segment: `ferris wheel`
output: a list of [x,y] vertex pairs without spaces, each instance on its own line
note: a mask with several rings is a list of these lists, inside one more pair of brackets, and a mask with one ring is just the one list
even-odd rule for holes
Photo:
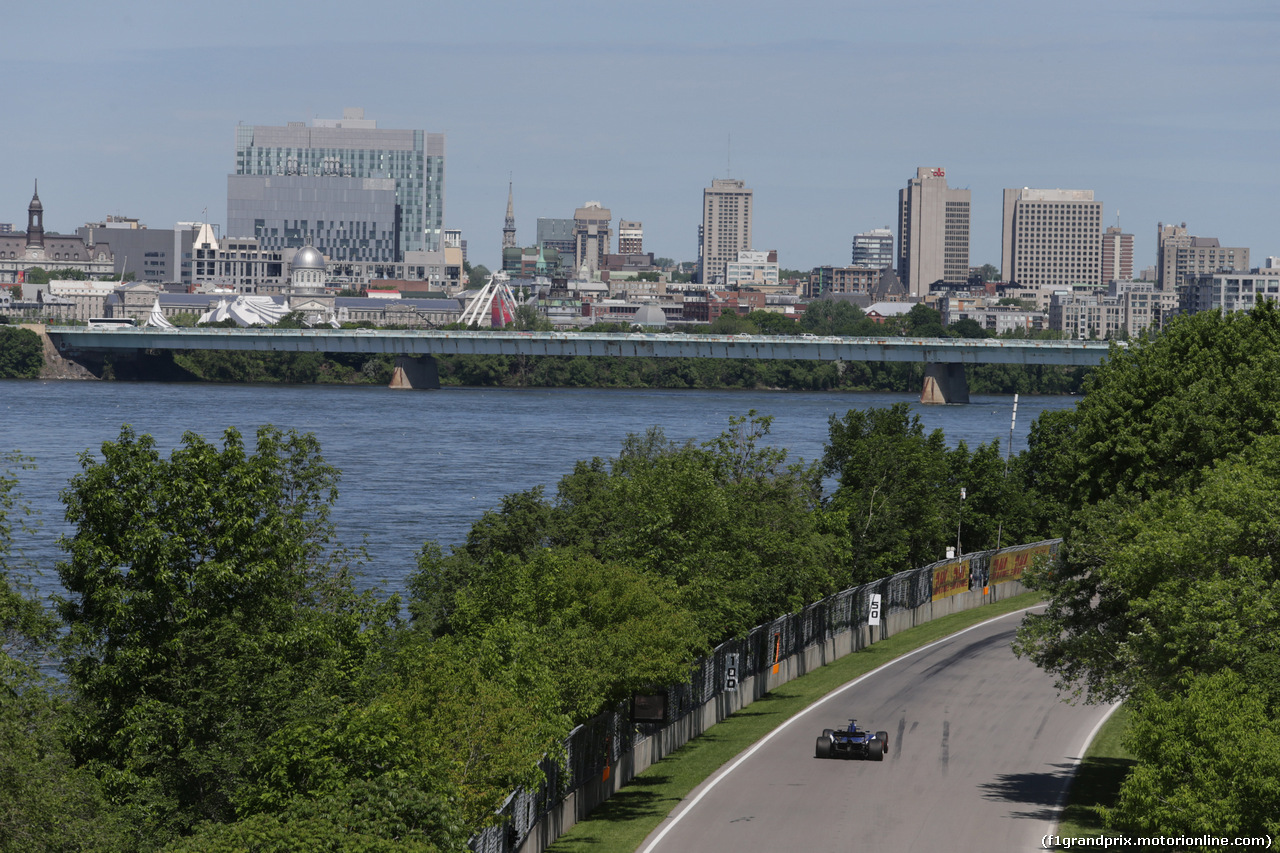
[[503,271],[499,270],[493,273],[485,285],[468,304],[458,320],[463,324],[494,328],[498,328],[514,323],[517,302],[510,286],[510,277]]

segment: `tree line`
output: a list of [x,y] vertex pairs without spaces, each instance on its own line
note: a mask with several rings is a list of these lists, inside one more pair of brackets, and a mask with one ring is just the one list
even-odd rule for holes
[[1088,701],[1130,700],[1135,710],[1126,744],[1138,758],[1106,818],[1110,828],[1142,835],[1280,835],[1280,524],[1273,511],[1280,494],[1280,311],[1267,301],[1247,313],[1206,312],[1176,319],[1158,337],[1133,344],[1094,372],[1076,409],[1045,414],[1033,425],[1021,472],[1049,529],[1065,538],[1058,565],[1033,571],[1028,582],[1050,595],[1045,613],[1026,618],[1015,648],[1055,675],[1062,690]]

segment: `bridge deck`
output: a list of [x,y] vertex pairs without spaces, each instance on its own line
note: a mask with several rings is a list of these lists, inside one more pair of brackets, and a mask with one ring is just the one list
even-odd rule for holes
[[1106,342],[939,338],[867,338],[804,336],[727,336],[676,334],[416,330],[412,331],[244,328],[199,328],[169,329],[133,328],[102,330],[79,327],[50,327],[46,330],[62,354],[159,349],[317,352],[387,354],[406,356],[459,355],[505,355],[675,357],[747,359],[801,359],[805,360],[1092,366],[1099,364],[1111,349]]

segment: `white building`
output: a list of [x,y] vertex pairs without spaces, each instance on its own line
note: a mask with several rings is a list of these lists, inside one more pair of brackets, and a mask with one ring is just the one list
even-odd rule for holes
[[730,287],[779,286],[779,268],[776,252],[756,251],[738,251],[736,260],[726,264],[725,275],[725,284]]

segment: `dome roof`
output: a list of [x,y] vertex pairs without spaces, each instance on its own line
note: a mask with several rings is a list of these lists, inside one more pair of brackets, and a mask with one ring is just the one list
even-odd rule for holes
[[634,323],[645,326],[666,326],[666,315],[658,305],[649,304],[641,307],[637,312],[635,316]]
[[308,245],[300,249],[295,255],[290,266],[292,270],[313,269],[324,270],[326,267],[324,259],[320,252],[312,246]]

